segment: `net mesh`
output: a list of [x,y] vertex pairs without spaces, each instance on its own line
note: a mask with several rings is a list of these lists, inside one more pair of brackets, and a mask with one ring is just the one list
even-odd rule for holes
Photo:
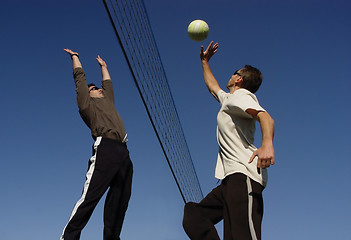
[[194,201],[199,203],[203,196],[190,154],[176,109],[161,60],[143,0],[103,0],[107,12],[114,30],[123,52],[149,117],[167,161],[180,192],[184,202]]

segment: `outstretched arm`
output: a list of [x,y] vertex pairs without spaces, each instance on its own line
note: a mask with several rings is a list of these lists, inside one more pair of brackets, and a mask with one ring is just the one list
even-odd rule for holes
[[258,157],[257,166],[258,169],[262,167],[262,169],[267,168],[275,163],[275,157],[273,144],[274,130],[274,121],[270,115],[266,112],[258,111],[252,109],[248,109],[246,112],[248,113],[258,120],[260,124],[262,135],[262,143],[261,147],[254,152],[249,161],[250,164],[256,156]]
[[82,67],[81,63],[79,59],[79,55],[78,53],[73,51],[70,49],[64,49],[64,51],[66,51],[71,56],[72,60],[73,69],[81,67],[79,68],[83,68]]
[[212,40],[205,51],[203,46],[201,46],[200,53],[200,57],[202,64],[204,79],[207,87],[210,93],[218,100],[217,92],[221,89],[211,70],[209,65],[209,61],[211,58],[217,51],[219,45],[216,42],[213,46],[213,42]]
[[105,80],[109,80],[107,79],[111,80],[111,78],[108,71],[106,62],[98,55],[98,57],[96,59],[101,67],[102,77],[103,82]]
[[89,106],[90,98],[89,92],[85,76],[85,74],[82,68],[81,62],[80,62],[78,53],[73,51],[70,49],[65,49],[63,50],[69,54],[70,54],[71,58],[72,58],[73,70],[73,76],[75,81],[77,96],[77,100],[78,106],[80,110],[86,109]]
[[[114,102],[114,96],[112,83],[111,79],[107,66],[106,62],[98,55],[98,56],[96,59],[98,62],[101,68],[102,78],[102,87],[104,96],[110,99]],[[108,81],[105,80],[110,80]]]

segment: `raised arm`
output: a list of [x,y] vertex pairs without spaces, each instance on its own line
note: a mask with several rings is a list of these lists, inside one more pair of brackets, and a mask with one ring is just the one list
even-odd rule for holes
[[80,110],[86,109],[89,105],[90,100],[90,96],[87,84],[84,70],[82,68],[81,62],[80,62],[78,53],[73,51],[70,49],[64,49],[64,51],[68,53],[71,56],[73,68],[73,76],[75,81],[77,96],[77,103]]
[[104,96],[113,101],[114,103],[114,98],[113,87],[111,79],[107,66],[106,62],[98,55],[98,56],[96,59],[98,62],[101,68],[102,78],[102,87]]
[[217,94],[220,89],[221,89],[211,70],[209,65],[209,61],[213,55],[217,52],[218,46],[218,42],[213,45],[213,41],[212,40],[205,51],[203,51],[205,47],[201,46],[200,53],[200,57],[202,64],[204,79],[207,87],[209,91],[216,99],[218,102],[218,98]]
[[106,62],[98,55],[98,57],[96,59],[101,67],[102,78],[103,82],[105,80],[111,80],[111,78],[108,71]]
[[249,161],[250,164],[256,156],[258,157],[257,166],[258,170],[260,167],[264,168],[262,169],[267,168],[275,163],[275,157],[273,144],[274,130],[274,121],[270,115],[266,112],[258,111],[252,109],[248,109],[246,112],[248,113],[258,120],[260,124],[262,135],[262,143],[261,147],[256,150],[251,157]]

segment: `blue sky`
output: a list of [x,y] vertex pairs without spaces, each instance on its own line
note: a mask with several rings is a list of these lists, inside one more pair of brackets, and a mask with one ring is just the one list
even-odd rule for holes
[[[265,209],[262,234],[264,239],[348,239],[351,209],[350,169],[349,150],[351,128],[349,123],[351,43],[351,3],[346,0],[233,1],[183,0],[178,1],[144,0],[168,80],[202,189],[205,194],[215,187],[214,169],[218,150],[215,135],[218,104],[208,92],[203,81],[199,53],[201,44],[207,45],[211,39],[220,43],[219,51],[210,62],[214,74],[223,88],[233,72],[246,64],[258,67],[264,75],[263,83],[257,94],[260,104],[275,118],[276,128],[275,139],[276,165],[269,169],[269,183],[264,192]],[[80,197],[92,144],[90,132],[78,115],[70,58],[62,49],[69,48],[78,51],[89,82],[100,83],[101,73],[95,58],[98,54],[107,62],[114,83],[117,108],[124,120],[129,137],[128,145],[134,165],[133,191],[122,232],[122,239],[178,240],[187,238],[181,227],[183,202],[164,157],[126,64],[103,5],[99,0],[16,1],[4,0],[0,9],[1,31],[1,74],[2,84],[0,125],[2,126],[0,183],[2,191],[0,203],[1,238],[7,240],[30,239],[58,239],[75,203]],[[102,200],[81,235],[84,240],[102,239]],[[189,39],[186,32],[187,26],[193,19],[203,19],[210,25],[209,38],[200,44]],[[256,143],[260,145],[260,131],[258,127]]]

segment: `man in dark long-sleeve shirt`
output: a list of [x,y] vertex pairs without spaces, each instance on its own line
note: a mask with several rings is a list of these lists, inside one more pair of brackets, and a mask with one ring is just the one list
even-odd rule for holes
[[83,120],[90,129],[92,136],[95,141],[93,148],[93,155],[89,161],[89,168],[87,173],[82,196],[76,204],[72,212],[70,219],[62,233],[61,240],[78,240],[82,230],[87,223],[97,204],[108,188],[109,190],[105,200],[104,214],[104,240],[115,240],[120,239],[119,237],[131,193],[131,186],[133,170],[132,164],[126,144],[127,136],[123,122],[114,105],[114,98],[112,82],[105,61],[98,56],[97,61],[101,67],[102,77],[102,89],[98,88],[93,84],[87,84],[84,72],[77,53],[69,49],[63,49],[71,56],[73,65],[73,73],[76,86],[77,100],[80,114]]

